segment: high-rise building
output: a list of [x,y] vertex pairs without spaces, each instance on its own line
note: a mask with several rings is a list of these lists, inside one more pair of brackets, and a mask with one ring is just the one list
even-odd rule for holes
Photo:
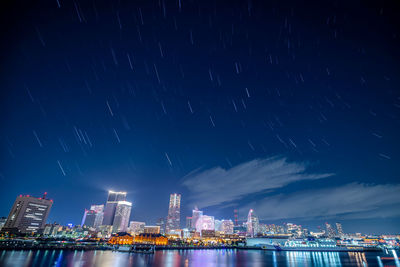
[[192,217],[186,217],[186,227],[187,229],[191,229],[192,223]]
[[337,221],[336,226],[337,232],[340,237],[342,237],[344,234],[341,223],[338,223]]
[[158,226],[160,226],[160,232],[161,234],[165,234],[165,218],[159,218],[156,224]]
[[221,228],[220,231],[224,232],[226,234],[233,234],[234,230],[234,222],[233,224],[232,220],[222,220],[221,224]]
[[217,233],[217,231],[221,231],[222,221],[222,220],[215,219],[214,221],[214,225],[215,229],[214,229]]
[[81,225],[84,226],[90,227],[97,228],[102,224],[104,213],[104,205],[92,205],[89,211],[85,209],[85,210]]
[[128,227],[131,211],[132,203],[127,201],[118,201],[117,204],[114,218],[113,223],[112,231],[113,233],[122,232],[126,232]]
[[332,238],[333,237],[336,235],[334,228],[327,222],[325,224],[326,228],[326,232],[327,236]]
[[116,211],[116,208],[119,201],[126,201],[126,192],[119,192],[109,191],[108,193],[108,197],[105,208],[104,212],[104,216],[103,220],[102,225],[113,225],[114,223],[114,219]]
[[253,237],[257,235],[259,231],[259,222],[258,217],[256,217],[253,209],[250,209],[248,214],[247,227],[247,235],[251,237]]
[[166,226],[166,233],[169,233],[169,231],[179,229],[180,227],[180,209],[181,195],[175,193],[170,195],[169,208]]
[[198,210],[198,209],[196,206],[195,208],[192,212],[192,216],[191,229],[194,230],[196,229],[197,222],[200,217],[203,216],[203,211]]
[[18,231],[22,233],[36,233],[39,229],[43,229],[46,223],[46,221],[53,203],[53,201],[46,199],[46,192],[42,198],[38,198],[32,197],[28,195],[24,196],[21,195],[17,197],[7,219],[6,223],[2,229],[2,232],[10,231],[14,232]]

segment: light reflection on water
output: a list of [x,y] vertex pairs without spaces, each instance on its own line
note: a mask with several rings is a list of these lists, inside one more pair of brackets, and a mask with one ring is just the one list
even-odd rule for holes
[[0,252],[0,266],[40,266],[75,267],[98,266],[102,267],[111,266],[163,266],[172,267],[189,266],[198,267],[233,266],[237,267],[248,266],[253,266],[257,267],[266,266],[290,266],[301,267],[324,266],[382,266],[379,256],[383,256],[383,253],[359,253],[353,252],[349,253],[333,252],[277,252],[273,251],[221,249],[222,250],[168,250],[158,251],[154,254],[137,254],[120,252],[104,251],[62,251],[56,250],[34,251],[4,251]]

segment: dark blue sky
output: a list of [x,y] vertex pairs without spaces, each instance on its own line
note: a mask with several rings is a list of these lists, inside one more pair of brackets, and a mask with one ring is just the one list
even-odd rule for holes
[[1,111],[0,216],[7,216],[15,197],[20,194],[42,195],[45,190],[54,201],[50,221],[80,223],[84,208],[105,202],[108,189],[128,191],[128,200],[133,202],[132,219],[154,223],[158,217],[166,217],[169,193],[182,192],[182,222],[195,204],[217,218],[232,218],[235,207],[243,218],[251,206],[265,223],[293,222],[314,227],[326,221],[341,221],[347,231],[400,232],[400,202],[400,89],[398,8],[393,5],[369,6],[365,1],[343,2],[331,1],[315,4],[251,1],[79,1],[54,0],[29,3],[18,1],[4,9],[1,51]]

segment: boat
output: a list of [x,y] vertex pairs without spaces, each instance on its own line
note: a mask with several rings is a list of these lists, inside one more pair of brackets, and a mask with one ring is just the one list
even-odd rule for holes
[[381,249],[377,247],[368,247],[351,245],[343,246],[337,245],[336,241],[331,239],[322,239],[307,238],[303,239],[288,239],[284,244],[280,243],[264,244],[260,247],[265,250],[286,251],[315,251],[338,252],[357,252],[376,251],[380,251]]
[[142,245],[135,245],[133,246],[132,247],[131,252],[136,253],[153,254],[155,252],[155,248],[154,246]]

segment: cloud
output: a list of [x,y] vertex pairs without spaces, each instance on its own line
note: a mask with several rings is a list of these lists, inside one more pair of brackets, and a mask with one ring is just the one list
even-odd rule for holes
[[183,179],[183,185],[188,188],[191,193],[189,199],[192,205],[196,205],[202,208],[212,206],[224,204],[224,205],[252,194],[269,190],[280,188],[297,181],[322,179],[334,175],[329,173],[319,174],[312,174],[306,173],[306,164],[300,163],[289,162],[284,158],[273,157],[265,159],[257,159],[243,163],[227,170],[220,167],[192,172]]
[[247,212],[249,208],[253,208],[261,220],[267,220],[288,219],[301,218],[305,219],[324,218],[359,219],[400,216],[400,209],[398,209],[400,202],[400,185],[370,185],[358,183],[352,183],[341,186],[332,188],[305,191],[286,195],[281,194],[265,198],[247,205],[243,212]]

